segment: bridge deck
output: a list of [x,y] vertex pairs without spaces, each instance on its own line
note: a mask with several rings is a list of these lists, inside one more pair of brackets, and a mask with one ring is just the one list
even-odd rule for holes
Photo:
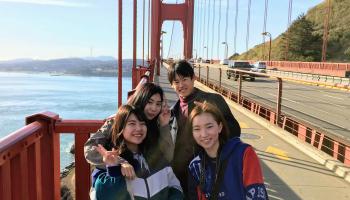
[[[242,130],[242,140],[252,145],[255,149],[260,159],[263,170],[265,182],[269,195],[270,199],[291,199],[295,200],[302,199],[331,199],[344,200],[350,198],[350,184],[336,175],[330,170],[298,149],[289,144],[268,130],[267,128],[260,125],[249,117],[235,109],[232,101],[227,101],[234,115],[240,123]],[[166,69],[162,66],[160,76],[155,80],[164,90],[169,101],[169,105],[172,105],[177,97],[167,80]],[[212,91],[196,81],[195,85],[203,90]],[[301,144],[300,148],[303,148]]]

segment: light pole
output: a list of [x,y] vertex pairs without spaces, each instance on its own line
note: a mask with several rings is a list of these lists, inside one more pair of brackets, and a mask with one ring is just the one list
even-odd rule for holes
[[164,31],[161,31],[161,61],[163,61],[163,45],[164,47],[163,40],[163,34],[164,34],[168,33]]
[[204,49],[206,49],[206,60],[209,60],[208,55],[208,47],[206,46],[204,46]]
[[225,55],[224,59],[228,59],[228,46],[227,42],[222,42],[223,46],[224,44],[226,48],[225,49]]
[[271,45],[272,37],[270,33],[268,32],[263,32],[262,35],[266,35],[269,36],[269,48],[268,61],[270,61],[271,57]]
[[195,51],[195,59],[197,63],[197,50],[195,49],[192,50]]

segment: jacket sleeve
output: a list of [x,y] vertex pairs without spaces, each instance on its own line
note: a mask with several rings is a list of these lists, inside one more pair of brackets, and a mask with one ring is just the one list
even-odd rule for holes
[[216,94],[216,98],[215,103],[222,112],[223,114],[224,120],[225,118],[229,129],[229,133],[231,134],[231,137],[239,137],[241,134],[241,130],[240,126],[238,122],[233,115],[231,111],[224,98],[220,95]]
[[243,184],[245,189],[246,195],[246,199],[259,200],[266,200],[268,199],[268,195],[264,184],[262,172],[258,157],[257,156],[255,152],[251,146],[248,146],[244,152],[243,165]]
[[169,194],[168,199],[171,200],[180,200],[184,199],[183,192],[179,181],[175,175],[171,167],[169,167],[171,166],[167,167],[168,180],[169,186]]
[[175,148],[174,140],[172,135],[176,136],[177,126],[176,119],[174,115],[172,113],[172,116],[168,125],[161,127],[160,128],[160,136],[158,141],[160,149],[162,152],[166,160],[170,163],[172,162]]
[[84,145],[84,155],[88,163],[92,164],[93,165],[100,166],[100,167],[104,166],[103,159],[102,161],[102,157],[95,149],[95,145],[96,147],[99,143],[100,144],[105,147],[105,148],[110,146],[111,144],[110,138],[112,133],[112,128],[114,120],[113,118],[107,120],[101,128],[95,133],[91,135],[91,136]]
[[121,175],[120,170],[120,166],[112,166],[114,167],[109,167],[107,168],[107,172],[105,172],[99,175],[95,183],[96,197],[97,200],[108,200],[123,199],[127,200],[131,199],[131,198],[127,190],[126,182],[124,177]]

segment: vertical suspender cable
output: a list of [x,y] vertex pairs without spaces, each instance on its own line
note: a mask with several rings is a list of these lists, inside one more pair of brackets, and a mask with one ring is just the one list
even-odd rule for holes
[[[134,0],[133,3],[133,67],[135,70],[136,66],[136,61],[137,53],[136,49],[137,43],[137,0]],[[132,84],[136,84],[134,82],[134,80]]]
[[122,0],[119,0],[118,11],[118,107],[120,107],[122,103]]
[[[150,42],[150,12],[151,14],[150,10],[151,8],[150,4],[150,0],[148,0],[148,28],[147,32],[148,36],[147,35],[148,41],[147,48],[148,50],[147,52],[148,58],[147,58],[150,62],[150,44],[149,46]],[[162,44],[163,46],[163,43]]]
[[216,1],[214,0],[213,5],[213,16],[212,25],[212,29],[213,31],[210,32],[212,32],[212,36],[211,51],[211,58],[213,58],[214,41],[214,26],[215,18],[215,13]]
[[199,28],[200,22],[199,24],[200,17],[199,19],[200,14],[199,14],[200,12],[199,5],[198,1],[195,1],[196,10],[195,15],[195,24],[196,32],[195,39],[195,43],[196,55],[198,52],[199,47],[198,42],[200,37],[199,36],[200,33]]
[[206,44],[207,50],[206,48],[207,55],[207,59],[209,59],[208,53],[209,47],[209,45],[210,31],[211,33],[210,29],[210,25],[209,27],[210,23],[210,19],[211,15],[210,16],[211,11],[210,13],[211,9],[210,8],[211,0],[209,0],[208,3],[208,14],[207,29],[207,35]]
[[[267,18],[268,4],[268,0],[265,0],[265,6],[264,17],[263,32],[264,34],[266,31],[266,24]],[[262,49],[263,56],[264,61],[265,59],[265,35],[263,35],[263,51]]]
[[144,54],[145,48],[144,48],[145,32],[145,0],[143,0],[143,21],[142,25],[143,29],[143,33],[141,34],[143,34],[142,39],[142,66],[144,66],[144,57],[145,59]]
[[288,30],[291,24],[291,20],[292,10],[293,0],[289,0],[288,18],[288,21],[286,35],[286,42],[285,57],[286,62],[288,59],[289,45],[289,41],[290,37],[289,32]]
[[[171,33],[170,42],[168,51],[167,58],[169,58],[171,48],[172,44],[173,34],[174,26],[175,22],[173,21]],[[176,0],[176,5],[178,1]]]
[[205,29],[206,15],[206,4],[207,0],[205,0],[204,5],[204,13],[203,28],[203,33],[202,48],[203,51],[202,52],[203,57],[205,56],[205,52],[204,48],[205,42]]
[[237,53],[236,45],[237,41],[237,30],[238,16],[238,0],[236,0],[236,10],[235,25],[235,35],[233,45],[234,49],[234,53]]
[[322,60],[320,61],[325,62],[326,62],[327,48],[328,39],[329,29],[329,21],[331,10],[331,0],[326,0],[328,1],[327,8],[327,13],[325,17],[324,24],[323,42],[322,51]]
[[226,47],[225,50],[224,59],[227,59],[228,57],[228,43],[227,39],[228,29],[228,20],[229,4],[229,0],[227,0],[226,14],[226,18],[225,31],[225,43]]
[[199,37],[197,43],[198,41],[197,52],[198,53],[200,54],[199,57],[202,57],[200,49],[201,51],[202,47],[201,44],[202,38],[202,34],[204,33],[200,30],[202,30],[203,12],[203,8],[202,3],[200,5],[198,2],[198,9],[200,13],[199,18],[199,26],[198,24]]
[[218,32],[218,36],[217,51],[217,56],[219,59],[219,46],[221,42],[220,39],[220,30],[221,16],[221,0],[219,2],[219,13],[218,26],[218,30],[217,28]]
[[250,27],[250,16],[251,4],[251,0],[248,0],[248,9],[247,22],[247,26],[246,41],[246,52],[248,52],[249,41]]

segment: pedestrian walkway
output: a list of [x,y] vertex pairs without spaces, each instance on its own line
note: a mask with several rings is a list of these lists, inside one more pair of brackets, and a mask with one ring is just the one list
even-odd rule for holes
[[[266,128],[260,125],[247,116],[230,106],[235,102],[228,101],[232,112],[241,125],[242,131],[242,140],[254,147],[260,159],[263,170],[265,182],[269,195],[269,199],[284,200],[297,200],[301,199],[310,200],[323,200],[334,199],[341,200],[350,199],[350,184],[343,179],[334,174],[333,172],[322,165],[272,133]],[[177,98],[176,94],[171,87],[167,79],[166,72],[166,67],[161,67],[161,75],[155,80],[164,90],[170,106],[175,102]],[[214,92],[196,81],[195,86],[207,91]]]

